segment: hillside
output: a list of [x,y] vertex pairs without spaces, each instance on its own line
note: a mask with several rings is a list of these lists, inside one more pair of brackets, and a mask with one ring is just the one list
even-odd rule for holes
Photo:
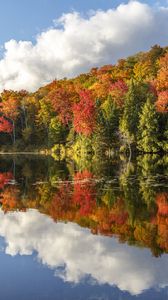
[[41,88],[33,94],[26,91],[20,91],[4,90],[0,95],[0,137],[1,151],[31,151],[37,149],[50,149],[54,147],[55,151],[65,152],[65,148],[70,148],[79,155],[102,153],[111,149],[116,149],[130,153],[134,151],[149,153],[168,152],[168,120],[167,116],[168,110],[168,47],[164,48],[154,45],[149,52],[141,52],[126,59],[120,59],[116,65],[107,65],[100,68],[92,68],[89,73],[79,75],[78,77],[71,79],[54,80],[53,82]]

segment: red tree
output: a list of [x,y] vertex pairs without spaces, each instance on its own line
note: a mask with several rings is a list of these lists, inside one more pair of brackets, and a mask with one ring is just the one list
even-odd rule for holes
[[19,99],[22,94],[22,92],[21,91],[21,95],[16,93],[12,91],[7,91],[5,90],[1,95],[0,111],[3,116],[11,121],[13,126],[12,125],[13,137],[13,141],[15,144],[15,123],[19,114]]
[[128,88],[126,84],[123,80],[119,80],[119,81],[114,82],[116,83],[111,84],[109,91],[109,92],[113,99],[119,107],[122,107],[124,103],[124,97],[126,93],[128,90]]
[[158,112],[160,112],[164,113],[168,112],[168,90],[164,90],[166,91],[162,91],[158,94],[158,98],[156,102],[156,107]]
[[8,133],[12,133],[13,129],[13,125],[10,123],[12,122],[10,122],[2,116],[1,118],[0,116],[0,132]]
[[74,128],[77,133],[81,133],[85,135],[86,136],[90,136],[93,132],[95,127],[96,119],[96,110],[95,105],[91,92],[87,90],[84,90],[80,92],[80,102],[73,105],[74,123]]
[[67,125],[72,119],[72,104],[71,102],[69,93],[61,88],[59,88],[50,93],[50,98],[51,102],[54,109],[58,115],[60,121],[65,125]]

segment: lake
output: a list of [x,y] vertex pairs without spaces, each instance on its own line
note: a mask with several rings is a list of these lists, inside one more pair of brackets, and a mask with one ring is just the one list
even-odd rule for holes
[[126,300],[130,299],[147,300],[168,300],[168,156],[147,155],[133,158],[131,162],[125,157],[118,157],[95,159],[56,161],[50,157],[33,155],[25,156],[0,156],[0,266],[0,282],[1,298],[5,300],[16,299],[83,300]]

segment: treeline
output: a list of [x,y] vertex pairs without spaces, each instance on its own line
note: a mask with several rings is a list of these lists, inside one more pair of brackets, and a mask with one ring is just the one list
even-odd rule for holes
[[155,45],[150,51],[145,53],[141,52],[126,59],[120,59],[116,65],[107,65],[100,68],[92,68],[89,73],[82,74],[73,79],[69,79],[55,80],[51,83],[41,88],[33,94],[26,91],[20,91],[4,90],[0,95],[0,138],[1,150],[6,150],[10,149],[15,150],[25,151],[37,149],[51,149],[53,146],[55,150],[67,148],[73,149],[75,153],[82,155],[86,153],[96,153],[114,148],[129,152],[134,151],[150,153],[168,152],[168,120],[167,116],[168,110],[168,49]]

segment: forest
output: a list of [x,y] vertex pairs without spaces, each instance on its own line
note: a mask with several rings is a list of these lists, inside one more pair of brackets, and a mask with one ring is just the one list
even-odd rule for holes
[[129,57],[125,59],[121,59],[114,65],[106,65],[99,68],[92,68],[89,73],[82,74],[72,79],[65,78],[60,80],[55,79],[54,81],[40,88],[35,92],[4,90],[0,95],[0,152],[15,151],[50,151],[61,154],[66,155],[73,153],[82,156],[88,153],[92,154],[107,153],[111,151],[117,151],[129,153],[135,152],[140,153],[166,153],[168,150],[168,120],[167,116],[168,110],[168,47],[163,48],[158,45],[154,45],[148,52],[141,52]]

